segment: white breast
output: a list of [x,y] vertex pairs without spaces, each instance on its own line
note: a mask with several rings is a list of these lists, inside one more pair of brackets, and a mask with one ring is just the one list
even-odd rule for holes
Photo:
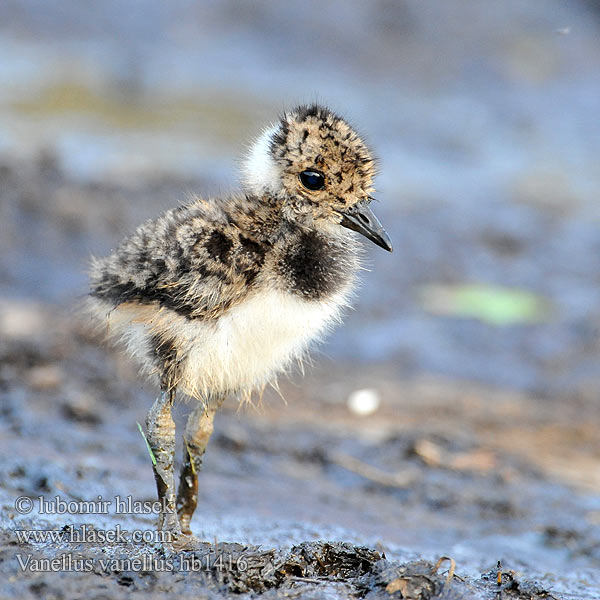
[[252,296],[223,315],[214,323],[185,322],[188,354],[184,370],[186,387],[195,385],[202,391],[221,392],[259,387],[270,381],[273,377],[305,352],[310,342],[319,337],[339,318],[340,312],[346,301],[346,294],[339,294],[326,301],[312,301],[303,299],[284,292],[272,290]]
[[346,304],[350,289],[350,284],[346,289],[326,300],[317,301],[307,300],[283,291],[263,289],[247,298],[213,321],[190,320],[168,309],[153,305],[142,305],[135,303],[125,303],[115,307],[101,300],[91,299],[90,308],[105,322],[109,335],[124,340],[130,352],[142,365],[146,372],[156,372],[151,340],[159,337],[170,343],[174,340],[180,367],[180,378],[177,384],[180,390],[196,398],[261,388],[303,355],[311,341],[319,338],[339,319],[341,310]]

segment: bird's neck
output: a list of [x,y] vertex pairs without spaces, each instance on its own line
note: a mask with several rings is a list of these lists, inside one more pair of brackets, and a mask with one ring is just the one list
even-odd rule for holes
[[274,280],[280,288],[307,300],[325,300],[345,294],[352,284],[359,264],[359,247],[348,231],[336,223],[327,224],[325,220],[316,222],[308,211],[295,210],[291,203],[273,196],[254,197],[246,196],[238,199],[228,212],[243,235],[256,243],[270,248]]
[[257,242],[271,246],[278,245],[285,245],[300,233],[315,235],[327,242],[330,246],[351,254],[356,248],[356,244],[349,232],[338,224],[328,222],[324,220],[315,221],[310,205],[303,206],[299,199],[266,194],[260,197],[248,196],[243,198],[235,211],[235,221],[240,230]]

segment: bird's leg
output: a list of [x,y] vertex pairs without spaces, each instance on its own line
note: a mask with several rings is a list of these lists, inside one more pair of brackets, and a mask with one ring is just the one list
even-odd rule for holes
[[161,504],[161,509],[159,525],[160,530],[175,538],[181,537],[181,530],[176,512],[176,502],[174,476],[175,425],[171,415],[171,410],[176,390],[163,387],[160,395],[149,411],[146,418],[147,439],[154,456],[153,467],[158,493],[158,499]]
[[183,438],[183,462],[181,467],[179,484],[177,496],[177,511],[180,519],[181,529],[184,534],[191,534],[190,522],[197,505],[198,489],[198,474],[201,469],[203,456],[213,430],[213,422],[215,414],[221,402],[215,405],[205,406],[201,404],[197,406],[189,416]]

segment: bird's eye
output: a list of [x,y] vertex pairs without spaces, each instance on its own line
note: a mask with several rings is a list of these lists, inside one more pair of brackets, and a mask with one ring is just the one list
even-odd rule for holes
[[320,172],[309,170],[301,172],[299,176],[303,186],[312,191],[318,190],[323,188],[325,184],[324,176]]

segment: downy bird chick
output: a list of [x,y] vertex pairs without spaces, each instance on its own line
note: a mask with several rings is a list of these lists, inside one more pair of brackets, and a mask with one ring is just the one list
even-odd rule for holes
[[[260,390],[305,353],[310,344],[339,319],[341,310],[347,305],[359,266],[360,244],[351,229],[391,252],[391,241],[370,208],[375,164],[369,149],[347,122],[323,106],[311,104],[285,113],[278,123],[265,130],[251,148],[243,167],[243,192],[229,197],[210,199],[198,198],[143,224],[108,257],[92,260],[90,304],[94,316],[112,337],[121,339],[146,373],[159,375],[161,393],[146,418],[147,438],[157,464],[153,464],[159,499],[164,506],[159,527],[177,539],[191,534],[190,521],[197,504],[197,477],[212,429],[214,414],[225,398]],[[184,455],[177,491],[174,476],[175,427],[170,413],[176,390],[199,401],[189,416],[184,435]]]

